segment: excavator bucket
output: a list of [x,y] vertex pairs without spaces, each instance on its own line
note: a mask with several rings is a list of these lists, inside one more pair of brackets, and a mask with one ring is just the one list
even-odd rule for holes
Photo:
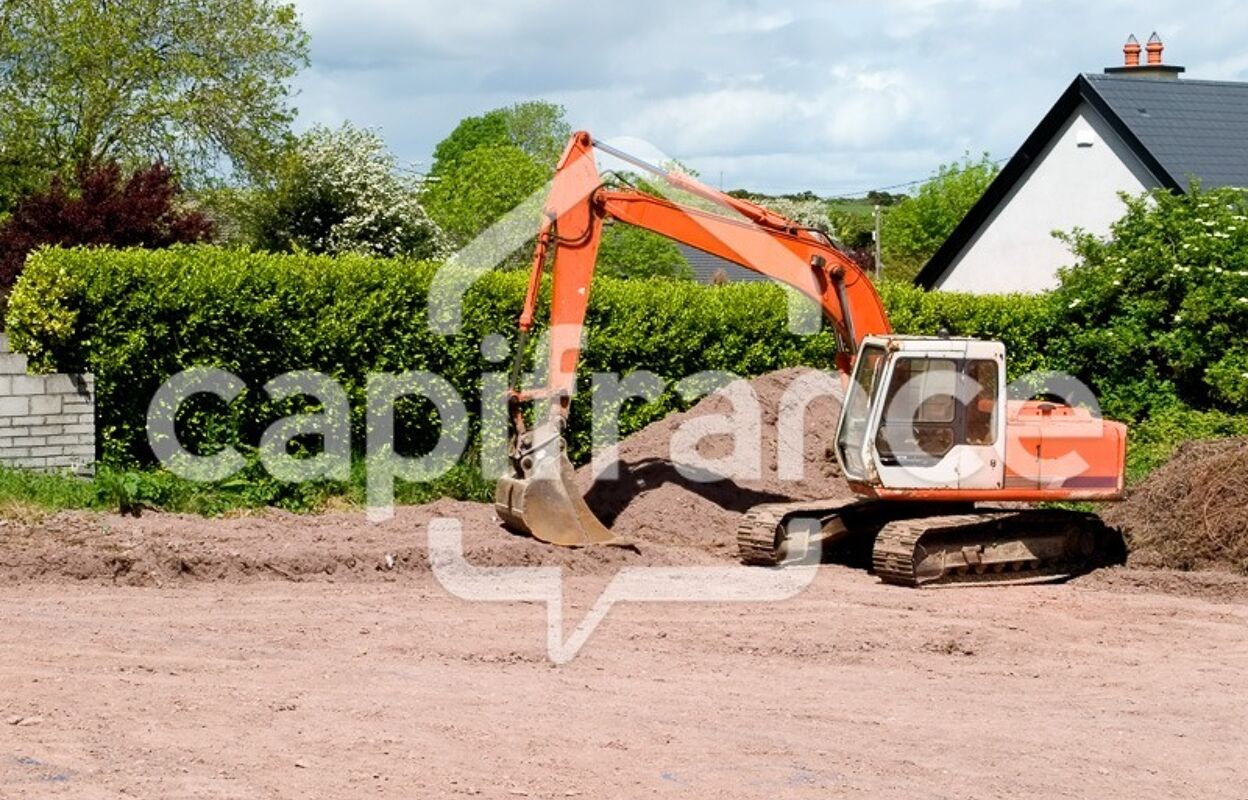
[[531,535],[540,541],[568,547],[595,545],[630,546],[628,542],[619,539],[596,518],[576,488],[574,469],[566,454],[563,439],[548,425],[525,434],[520,444],[525,450],[518,460],[521,476],[500,478],[496,488],[495,509],[506,526],[514,530]]

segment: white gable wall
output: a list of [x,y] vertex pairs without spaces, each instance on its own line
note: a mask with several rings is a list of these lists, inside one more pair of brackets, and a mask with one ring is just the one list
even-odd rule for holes
[[1066,245],[1051,235],[1054,230],[1069,231],[1077,226],[1102,236],[1126,211],[1117,193],[1137,194],[1160,185],[1095,110],[1082,102],[1050,144],[956,258],[933,288],[977,293],[1038,292],[1057,286],[1057,268],[1071,264],[1073,259]]

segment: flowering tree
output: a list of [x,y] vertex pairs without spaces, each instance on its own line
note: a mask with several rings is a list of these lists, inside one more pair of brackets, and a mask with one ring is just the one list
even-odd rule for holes
[[768,197],[759,201],[767,208],[806,227],[816,229],[830,235],[835,235],[829,211],[829,203],[821,199],[795,199],[783,197]]
[[302,136],[278,170],[274,185],[253,198],[249,215],[252,241],[258,248],[276,251],[301,250],[326,254],[358,253],[385,257],[399,255],[428,258],[444,252],[442,233],[426,214],[419,200],[422,182],[413,172],[403,172],[379,135],[373,131],[353,127],[348,123],[335,130],[317,126]]
[[1051,344],[1062,360],[1095,388],[1110,413],[1134,419],[1177,400],[1196,407],[1248,411],[1248,191],[1228,188],[1204,191],[1197,186],[1184,196],[1161,190],[1139,197],[1124,197],[1127,212],[1104,239],[1079,230],[1063,235],[1079,262],[1061,273],[1061,285],[1054,297],[1061,335]]

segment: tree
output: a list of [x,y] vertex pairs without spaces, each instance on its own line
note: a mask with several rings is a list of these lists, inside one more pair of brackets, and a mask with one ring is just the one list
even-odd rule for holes
[[401,172],[395,159],[377,133],[347,124],[335,130],[317,126],[302,136],[277,167],[272,188],[257,191],[241,212],[253,246],[273,251],[305,250],[315,253],[340,254],[350,252],[381,256],[406,255],[421,258],[433,257],[443,250],[443,236],[420,204],[421,181],[414,175]]
[[1060,286],[1053,296],[1059,336],[1052,341],[1049,348],[1060,364],[1093,387],[1109,415],[1135,420],[1178,401],[1196,408],[1248,412],[1248,192],[1238,189],[1202,190],[1195,186],[1186,196],[1160,190],[1138,197],[1125,197],[1126,213],[1103,238],[1078,230],[1064,235],[1078,262],[1060,273]]
[[211,221],[199,211],[186,207],[181,201],[181,189],[172,172],[160,162],[138,171],[126,178],[116,161],[79,171],[76,190],[60,177],[55,177],[47,190],[25,198],[0,226],[0,290],[6,295],[16,281],[28,253],[42,245],[76,245],[159,248],[179,243],[192,243],[208,239],[214,230]]
[[451,171],[465,154],[479,147],[493,147],[511,144],[508,138],[506,121],[502,109],[497,109],[480,116],[472,116],[461,120],[453,131],[435,146],[430,175],[440,177]]
[[665,237],[631,225],[617,223],[605,226],[597,258],[597,273],[614,277],[627,278],[663,277],[692,280],[694,276],[690,266],[674,243]]
[[833,237],[844,247],[856,249],[872,249],[874,236],[874,216],[873,212],[847,205],[831,208],[828,213]]
[[482,115],[464,118],[451,133],[435,147],[430,175],[445,176],[470,151],[482,147],[515,146],[552,174],[572,131],[562,106],[544,101],[528,101],[490,111]]
[[999,170],[986,153],[976,162],[966,155],[962,161],[940,166],[932,178],[920,186],[915,194],[905,198],[887,211],[882,220],[881,243],[886,270],[890,277],[906,280],[912,279],[948,237],[996,176]]
[[504,113],[508,141],[522,150],[537,162],[553,171],[573,131],[566,119],[564,107],[544,101],[531,101],[515,104],[507,109]]
[[893,194],[886,191],[876,190],[871,190],[866,194],[865,199],[866,203],[873,206],[878,205],[886,207],[894,205],[900,202],[908,196],[901,194]]
[[[549,177],[548,171],[518,147],[511,145],[485,145],[468,150],[440,175],[432,176],[422,199],[426,209],[435,222],[449,235],[456,246],[462,246],[543,186]],[[537,219],[525,223],[528,229],[535,233],[537,229]]]
[[307,61],[307,39],[292,5],[272,0],[24,0],[0,5],[0,166],[0,210],[56,174],[69,175],[80,165],[90,167],[115,159],[127,164],[163,161],[189,181],[218,174],[224,162],[247,175],[264,174],[285,141],[294,113],[289,106],[289,80]]
[[[436,146],[427,189],[423,201],[431,216],[447,232],[454,246],[463,246],[542,187],[553,175],[557,160],[572,133],[562,107],[545,101],[529,101],[463,119],[450,134]],[[537,230],[537,219],[523,221],[525,232]]]

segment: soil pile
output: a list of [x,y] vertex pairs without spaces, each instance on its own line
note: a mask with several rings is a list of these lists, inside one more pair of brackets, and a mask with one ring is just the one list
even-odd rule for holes
[[1132,491],[1125,502],[1109,508],[1102,514],[1105,520],[1123,531],[1130,548],[1129,562],[1132,566],[1163,567],[1183,570],[1229,568],[1248,575],[1248,437],[1234,439],[1194,442],[1182,446],[1167,464],[1153,473]]
[[[665,417],[619,443],[613,454],[578,470],[578,487],[584,492],[590,507],[614,532],[648,547],[658,544],[692,548],[734,561],[736,556],[735,530],[740,514],[761,503],[846,497],[850,492],[839,471],[833,450],[842,396],[839,376],[806,368],[788,368],[749,381],[739,380],[708,396],[686,412]],[[601,466],[613,466],[618,476],[610,479]]]

